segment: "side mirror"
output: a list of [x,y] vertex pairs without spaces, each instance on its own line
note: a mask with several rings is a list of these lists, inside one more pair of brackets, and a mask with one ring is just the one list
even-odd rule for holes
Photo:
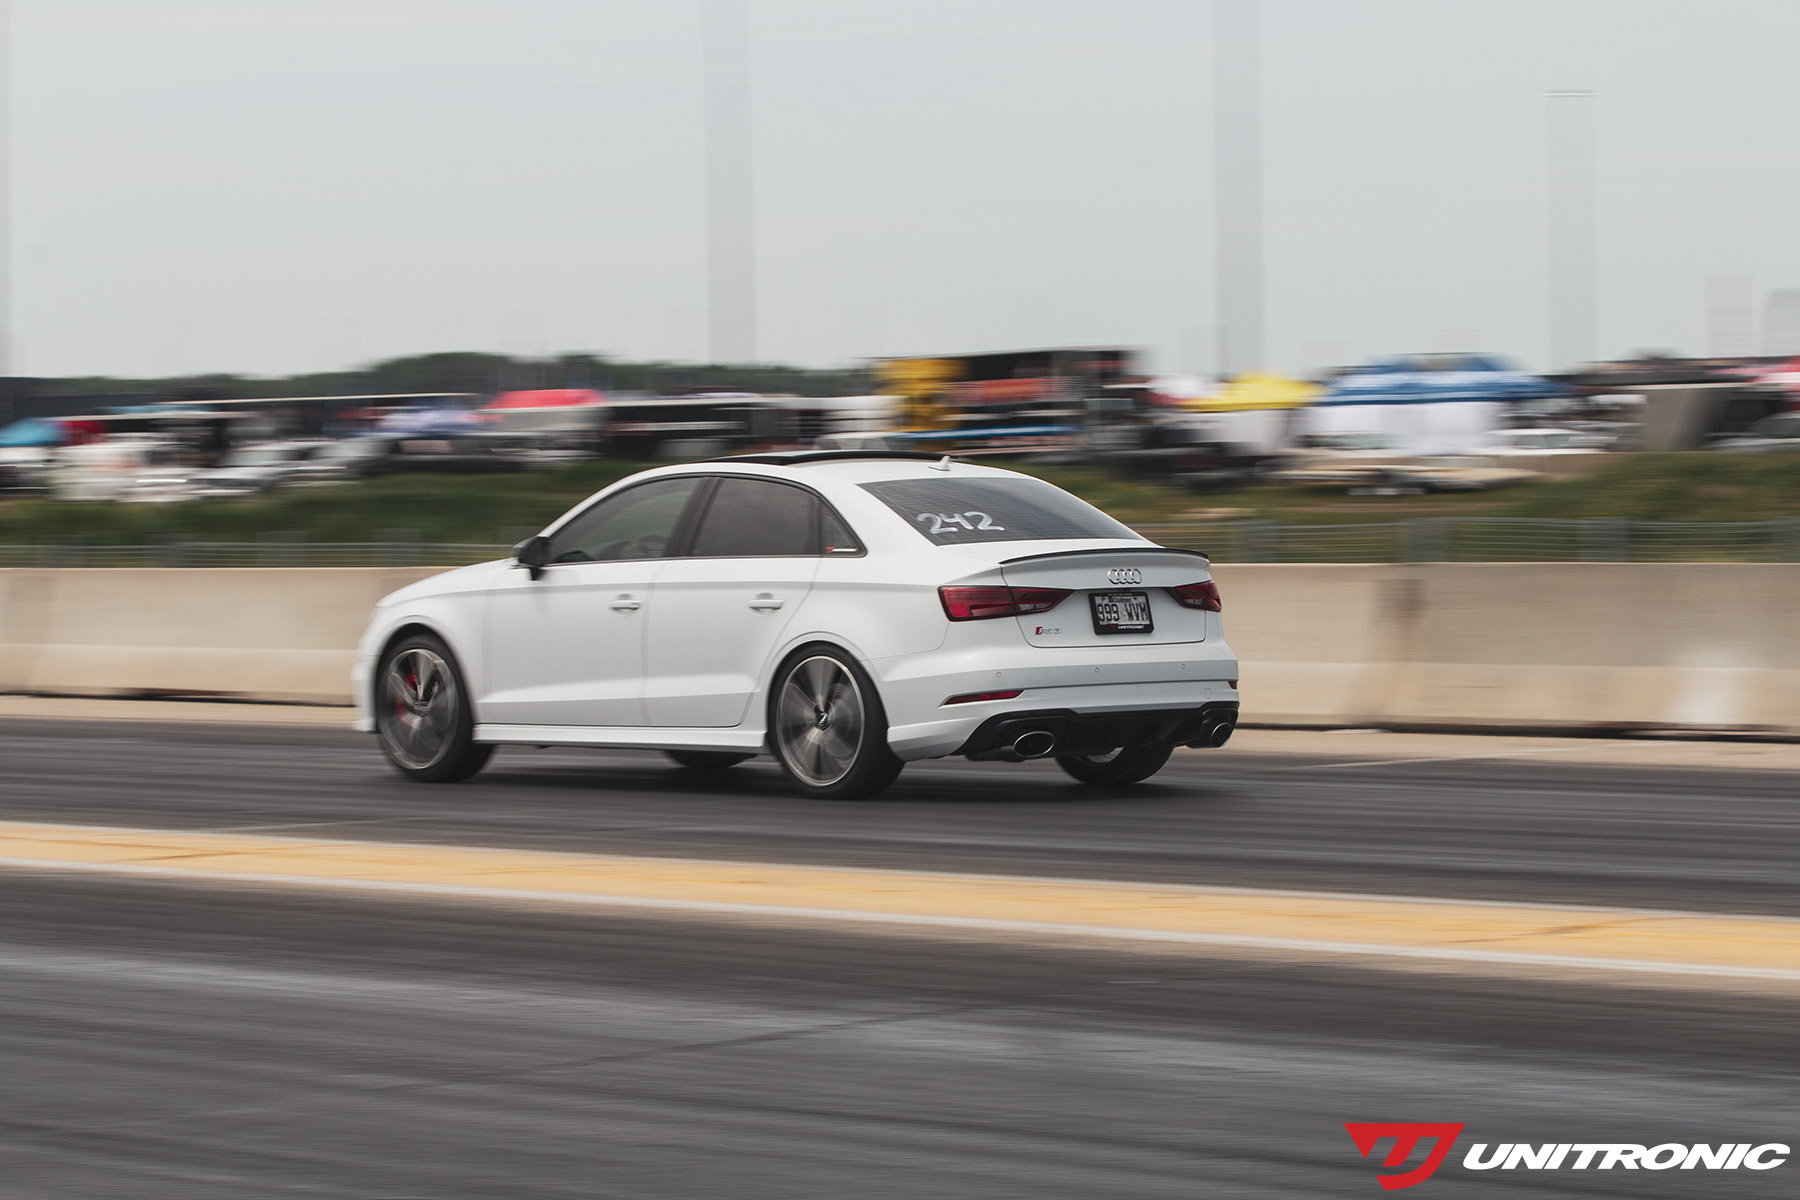
[[527,569],[534,581],[540,577],[548,559],[550,544],[548,538],[542,535],[534,535],[518,544],[514,550],[514,557],[518,565]]

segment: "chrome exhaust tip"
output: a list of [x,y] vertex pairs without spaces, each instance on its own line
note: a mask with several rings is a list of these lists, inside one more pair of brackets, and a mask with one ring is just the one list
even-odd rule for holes
[[1024,759],[1038,758],[1050,754],[1055,746],[1055,736],[1048,731],[1034,730],[1020,735],[1013,744],[1013,751]]
[[1235,721],[1227,719],[1208,722],[1201,730],[1199,736],[1187,744],[1194,748],[1219,748],[1226,744],[1235,730]]

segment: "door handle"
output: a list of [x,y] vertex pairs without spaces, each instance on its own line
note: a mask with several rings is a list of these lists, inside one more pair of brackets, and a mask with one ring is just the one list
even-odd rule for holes
[[760,611],[771,611],[783,607],[784,601],[768,593],[761,593],[749,601],[749,608]]
[[610,607],[616,611],[634,611],[640,608],[640,602],[629,595],[620,595],[611,602]]

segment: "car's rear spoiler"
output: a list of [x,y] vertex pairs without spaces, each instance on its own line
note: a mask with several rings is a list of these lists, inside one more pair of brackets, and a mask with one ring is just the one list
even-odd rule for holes
[[1210,568],[1211,560],[1209,553],[1195,550],[1146,545],[1137,546],[1046,552],[1001,560],[998,565],[1004,566],[1016,563],[1077,556],[1116,556],[1122,553],[1167,553],[1201,558]]

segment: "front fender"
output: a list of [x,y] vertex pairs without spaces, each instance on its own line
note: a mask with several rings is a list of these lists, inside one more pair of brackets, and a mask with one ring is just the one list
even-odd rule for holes
[[391,596],[377,607],[360,639],[351,677],[357,712],[353,727],[364,732],[373,732],[374,705],[373,686],[376,667],[383,650],[399,635],[408,630],[423,630],[438,638],[449,649],[462,676],[475,719],[479,723],[482,698],[486,695],[487,663],[483,648],[489,595],[484,592],[414,597],[393,604]]

